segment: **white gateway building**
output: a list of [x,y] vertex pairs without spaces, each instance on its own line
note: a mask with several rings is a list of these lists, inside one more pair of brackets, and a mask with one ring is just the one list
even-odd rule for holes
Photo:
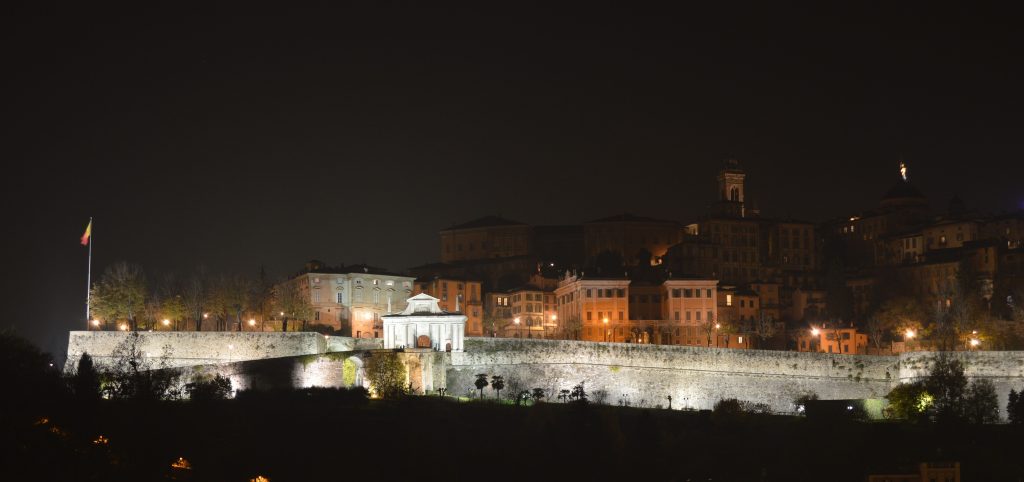
[[385,349],[430,348],[436,351],[463,352],[465,325],[467,317],[459,311],[458,304],[455,312],[448,312],[441,309],[437,298],[421,293],[406,300],[407,304],[403,311],[382,316],[383,324]]

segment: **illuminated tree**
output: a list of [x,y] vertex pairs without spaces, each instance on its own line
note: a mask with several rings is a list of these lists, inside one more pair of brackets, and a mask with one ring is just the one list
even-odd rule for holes
[[137,330],[137,318],[144,314],[146,298],[146,281],[141,266],[127,263],[122,261],[114,264],[105,271],[100,281],[91,290],[91,311],[94,317],[109,322],[124,322],[130,330]]
[[274,291],[274,301],[275,309],[280,315],[282,319],[282,331],[288,331],[288,321],[291,319],[306,321],[312,316],[313,309],[309,300],[299,289],[298,285],[294,282],[286,282],[277,285]]
[[758,317],[754,322],[754,332],[763,343],[775,336],[777,329],[775,320],[771,317],[766,315],[765,310],[761,309]]
[[228,329],[227,323],[230,319],[236,331],[242,331],[242,315],[249,307],[252,283],[244,277],[236,275],[222,275],[215,281],[211,294],[211,310],[218,315],[219,320],[222,324],[221,329]]
[[868,319],[868,332],[878,349],[883,341],[891,341],[893,336],[903,338],[908,330],[912,330],[916,336],[925,336],[924,325],[926,314],[919,301],[915,298],[907,296],[903,296],[886,300]]
[[365,367],[365,373],[371,389],[377,396],[387,399],[397,398],[407,394],[406,375],[406,368],[396,352],[376,352],[368,360]]

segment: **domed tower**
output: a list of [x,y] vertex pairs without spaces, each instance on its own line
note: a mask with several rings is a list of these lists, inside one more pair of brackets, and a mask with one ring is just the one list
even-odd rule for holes
[[716,207],[716,214],[720,216],[745,218],[745,173],[740,165],[739,161],[733,158],[729,158],[725,162],[717,177],[719,198]]
[[928,205],[928,201],[924,194],[911,184],[909,180],[909,169],[905,162],[900,161],[899,166],[900,177],[895,186],[888,191],[881,200],[880,207],[887,210],[898,210],[908,208],[922,208],[927,209]]

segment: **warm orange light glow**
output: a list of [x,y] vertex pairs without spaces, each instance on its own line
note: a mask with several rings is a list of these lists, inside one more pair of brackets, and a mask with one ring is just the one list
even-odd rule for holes
[[979,340],[975,338],[970,340],[970,344],[972,347],[976,347],[980,344],[980,340]]
[[121,324],[119,327],[120,330],[123,331],[127,331],[128,327],[126,324]]
[[248,325],[252,327],[256,325],[256,321],[255,319],[251,319],[249,320],[248,321]]
[[911,329],[907,329],[905,333],[905,338],[907,339],[911,339],[915,337],[916,335],[915,331]]
[[108,444],[109,440],[103,435],[99,435],[92,443],[96,445],[104,445]]
[[722,326],[718,323],[715,324],[715,329],[720,329],[721,327]]
[[514,321],[514,323],[518,325],[520,323],[520,319],[519,317],[515,317],[513,321]]
[[261,475],[259,475],[249,480],[251,481],[249,482],[268,482],[271,480],[270,479]]
[[191,470],[191,463],[182,457],[179,457],[176,461],[171,464],[171,468],[186,470]]
[[162,323],[165,326],[169,326],[170,324],[170,320],[168,319],[164,319],[163,318]]
[[609,320],[606,316],[604,319],[603,317],[603,322],[604,324],[608,324]]
[[100,324],[100,320],[96,319],[92,319],[94,320],[91,320],[92,325],[98,327]]
[[204,313],[203,316],[204,320],[205,319],[209,317],[209,314],[208,313]]
[[556,321],[557,320],[557,316],[556,314],[552,314],[550,318],[552,321]]
[[811,334],[814,336],[818,336],[820,334],[820,330],[817,328],[812,328],[811,330]]

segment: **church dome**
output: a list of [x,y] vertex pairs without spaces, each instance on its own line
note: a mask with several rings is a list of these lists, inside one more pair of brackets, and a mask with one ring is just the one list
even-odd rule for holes
[[927,199],[925,195],[908,181],[899,180],[894,187],[889,190],[882,198],[881,203],[882,207],[894,207],[914,205],[927,205]]

